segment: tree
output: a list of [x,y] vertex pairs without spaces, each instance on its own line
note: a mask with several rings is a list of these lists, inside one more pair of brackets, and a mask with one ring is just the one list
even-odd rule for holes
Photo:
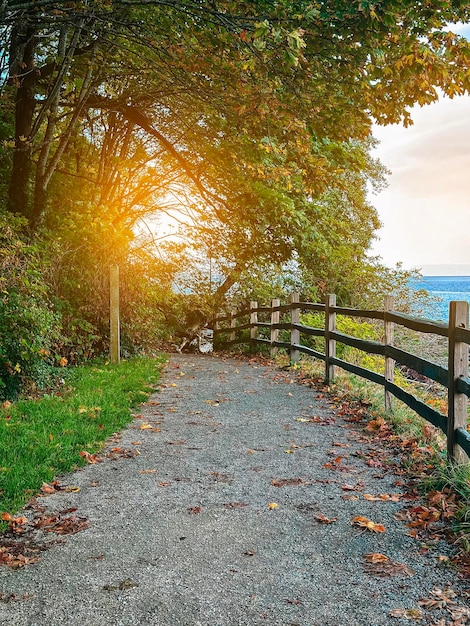
[[47,0],[7,0],[0,9],[8,75],[3,91],[4,105],[15,112],[8,209],[27,218],[33,233],[42,225],[56,230],[64,219],[97,221],[128,246],[135,221],[153,211],[168,210],[169,193],[183,199],[192,221],[183,218],[192,241],[219,259],[220,278],[213,295],[220,298],[245,272],[262,267],[280,267],[294,257],[319,285],[340,283],[346,269],[367,265],[366,252],[378,223],[374,209],[366,202],[366,184],[381,185],[382,168],[370,159],[371,123],[410,122],[408,109],[415,103],[425,104],[438,98],[438,89],[450,96],[469,91],[469,41],[448,31],[447,23],[470,20],[470,7],[455,0],[424,2],[386,0],[376,3],[360,0],[234,2],[230,0],[101,0],[90,3]]

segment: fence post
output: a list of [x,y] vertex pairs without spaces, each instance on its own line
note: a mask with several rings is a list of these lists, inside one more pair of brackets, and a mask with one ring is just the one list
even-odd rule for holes
[[237,312],[236,310],[231,310],[230,315],[230,326],[231,330],[230,335],[230,342],[235,342],[236,338],[236,329],[235,331],[236,325],[236,320],[235,316]]
[[[273,328],[274,324],[279,324],[280,318],[280,311],[271,311],[271,332],[270,334],[271,348],[270,352],[272,357],[276,356],[278,352],[278,347],[274,346],[273,347],[273,343],[278,341],[279,337],[279,328]],[[271,299],[271,307],[275,308],[280,306],[280,299]]]
[[293,348],[293,345],[299,344],[300,338],[300,331],[292,326],[295,324],[299,324],[300,320],[300,308],[295,306],[295,304],[299,303],[300,297],[299,293],[291,293],[291,304],[294,305],[291,310],[291,325],[290,342],[291,346],[290,351],[290,361],[293,363],[298,363],[300,354],[298,349]]
[[256,344],[256,340],[258,336],[258,329],[257,325],[258,319],[258,315],[256,310],[253,310],[258,308],[258,303],[255,301],[251,301],[250,304],[250,351],[253,352]]
[[336,330],[336,314],[329,309],[336,306],[336,294],[328,294],[325,303],[325,381],[327,385],[334,380],[335,373],[334,364],[331,363],[331,359],[336,357],[336,341],[331,338],[331,333]]
[[[395,360],[387,355],[387,346],[393,346],[394,340],[394,323],[388,319],[387,313],[393,310],[394,304],[394,297],[389,295],[384,297],[384,332],[385,354],[385,381],[393,383],[394,379],[394,374]],[[385,404],[385,410],[392,412],[393,410],[393,394],[385,387],[385,392],[384,396]]]
[[119,298],[119,266],[111,264],[109,278],[110,276],[110,357],[111,363],[116,364],[120,363],[120,321]]
[[213,319],[213,348],[215,352],[218,347],[219,341],[219,333],[217,332],[219,329],[219,318],[223,316],[223,314],[221,313],[216,313]]
[[467,456],[463,450],[456,442],[456,430],[461,427],[465,429],[467,422],[467,408],[468,400],[466,395],[457,391],[457,380],[461,377],[468,377],[468,344],[456,340],[455,331],[459,328],[468,328],[469,314],[469,304],[464,301],[451,301],[449,305],[449,332],[448,365],[448,408],[447,431],[447,446],[448,458],[455,463],[464,463],[468,461]]

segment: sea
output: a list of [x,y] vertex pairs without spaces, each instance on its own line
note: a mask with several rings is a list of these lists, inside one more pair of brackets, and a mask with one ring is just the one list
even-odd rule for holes
[[431,302],[424,309],[420,316],[425,317],[432,320],[448,322],[448,318],[449,302],[453,300],[463,300],[470,303],[470,276],[422,276],[421,280],[413,282],[413,289],[417,290],[424,289],[433,297]]

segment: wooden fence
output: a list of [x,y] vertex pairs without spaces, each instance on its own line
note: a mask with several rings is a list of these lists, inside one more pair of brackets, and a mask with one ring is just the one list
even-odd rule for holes
[[[217,316],[213,324],[215,348],[226,348],[239,343],[248,343],[252,349],[259,344],[269,346],[272,356],[282,347],[290,354],[291,362],[296,363],[301,353],[323,360],[325,364],[325,379],[327,383],[334,379],[335,366],[383,386],[385,391],[385,405],[388,410],[392,410],[392,397],[398,398],[424,419],[440,429],[446,434],[448,457],[456,463],[467,462],[470,455],[470,434],[467,430],[467,406],[470,393],[470,380],[468,376],[468,347],[470,343],[470,332],[468,328],[469,306],[467,302],[455,301],[449,304],[449,323],[445,324],[401,314],[393,310],[393,297],[386,296],[383,311],[354,309],[336,306],[336,295],[328,295],[325,304],[300,302],[298,294],[292,294],[290,302],[281,306],[279,299],[272,300],[271,306],[260,306],[252,301],[248,309]],[[443,367],[394,346],[394,330],[395,324],[422,333],[428,333],[447,338],[448,348],[448,368]],[[443,415],[394,383],[394,370],[397,363],[410,368],[447,388],[448,410],[447,415]],[[360,339],[340,332],[336,329],[336,314],[364,319],[381,320],[384,325],[384,343],[373,340]],[[386,361],[383,375],[336,357],[336,342],[351,346],[369,354],[382,355]],[[300,324],[300,315],[302,311],[324,312],[324,328],[314,328]],[[300,343],[302,335],[312,337],[322,337],[325,341],[325,353]],[[279,330],[290,331],[290,341],[279,341]],[[259,329],[267,331],[270,338],[259,338]],[[257,317],[261,314],[268,317],[269,321],[261,323]],[[291,318],[281,322],[281,316]]]

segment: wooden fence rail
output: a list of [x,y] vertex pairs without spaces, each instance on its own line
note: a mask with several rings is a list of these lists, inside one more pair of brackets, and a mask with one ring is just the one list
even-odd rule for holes
[[[448,457],[455,463],[466,463],[470,454],[470,434],[467,430],[467,409],[470,392],[469,366],[468,362],[470,338],[469,322],[469,303],[460,301],[451,302],[449,306],[449,324],[440,323],[403,314],[393,310],[393,298],[386,296],[383,311],[356,309],[336,306],[336,295],[328,295],[325,304],[301,302],[298,294],[292,294],[290,303],[282,305],[278,299],[273,300],[270,306],[258,306],[258,302],[250,302],[250,308],[216,316],[213,325],[215,348],[225,348],[242,343],[248,343],[252,351],[256,345],[266,345],[274,356],[281,347],[288,352],[292,363],[298,362],[301,353],[325,361],[325,379],[327,383],[334,380],[335,366],[385,387],[385,408],[392,411],[392,397],[398,398],[424,419],[440,429],[446,434]],[[420,332],[446,337],[448,342],[448,368],[444,367],[393,346],[395,325]],[[447,390],[448,415],[443,415],[394,383],[395,364],[403,365],[444,386]],[[372,340],[361,339],[339,332],[336,328],[336,315],[377,320],[384,323],[384,343]],[[337,357],[336,343],[347,345],[367,353],[384,356],[385,361],[384,375]],[[313,328],[300,323],[301,311],[323,312],[325,320],[323,328]],[[322,337],[325,342],[325,353],[302,344],[301,335],[312,337]],[[279,341],[279,330],[289,331],[289,341]],[[269,339],[258,336],[261,329],[268,333]],[[259,321],[260,316],[269,316],[269,321]],[[289,321],[281,321],[282,316],[290,315]]]

